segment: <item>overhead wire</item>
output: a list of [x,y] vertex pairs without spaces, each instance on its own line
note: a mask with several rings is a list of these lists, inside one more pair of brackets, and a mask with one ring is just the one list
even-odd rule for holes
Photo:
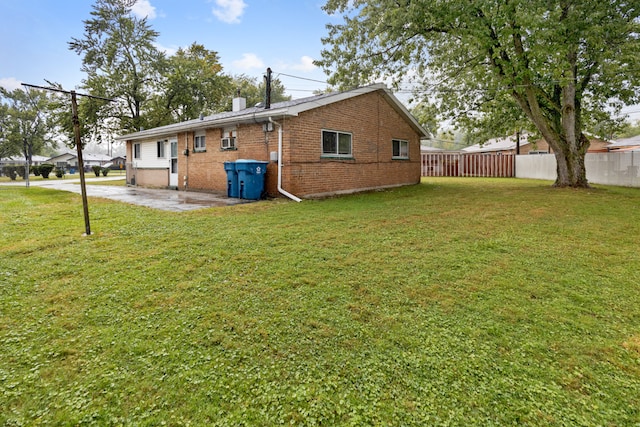
[[[443,89],[441,88],[436,91],[436,87],[437,87],[445,82],[422,85],[422,87],[416,91],[416,88],[412,82],[404,82],[404,84],[399,85],[400,89],[392,91],[397,94],[415,94],[417,92],[424,96],[434,95],[437,91],[442,93]],[[282,76],[299,80],[308,81],[323,84],[332,87],[327,81],[298,76],[282,72],[277,72],[275,77]],[[520,88],[530,87],[532,84],[521,84],[508,87],[489,89],[477,88],[472,90],[479,92],[484,92],[486,93],[500,90]],[[295,92],[314,93],[321,89],[286,89],[289,91]],[[458,93],[469,92],[468,89],[445,88],[444,92]],[[640,113],[640,110],[634,110],[630,111],[626,111],[617,115],[616,117],[623,117],[632,114]],[[550,80],[549,83],[561,83],[561,80]],[[357,87],[351,90],[357,90]]]

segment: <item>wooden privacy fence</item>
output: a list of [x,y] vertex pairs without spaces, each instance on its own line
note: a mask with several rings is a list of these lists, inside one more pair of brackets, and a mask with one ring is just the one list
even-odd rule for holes
[[422,176],[459,177],[515,177],[515,154],[489,153],[422,153]]

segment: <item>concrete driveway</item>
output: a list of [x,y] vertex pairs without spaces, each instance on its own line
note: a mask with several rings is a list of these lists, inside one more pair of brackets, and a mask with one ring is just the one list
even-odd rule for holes
[[[92,185],[100,182],[118,180],[122,180],[123,176],[114,177],[86,178],[87,197],[100,197],[131,204],[144,206],[156,209],[176,212],[187,211],[211,207],[220,207],[253,202],[252,200],[229,198],[222,194],[218,194],[160,189],[150,189],[124,186]],[[43,180],[30,182],[30,186],[38,186],[81,194],[80,179],[67,179],[65,180]],[[24,180],[16,182],[0,184],[6,186],[25,186]]]

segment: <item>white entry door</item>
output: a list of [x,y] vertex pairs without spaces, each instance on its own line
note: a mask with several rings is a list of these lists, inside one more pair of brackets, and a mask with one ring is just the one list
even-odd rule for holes
[[170,163],[169,186],[171,187],[178,187],[178,151],[177,142],[178,141],[174,140],[170,142]]

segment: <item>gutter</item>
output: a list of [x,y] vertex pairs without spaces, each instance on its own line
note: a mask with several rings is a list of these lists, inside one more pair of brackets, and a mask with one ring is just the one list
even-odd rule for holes
[[283,132],[281,124],[273,120],[270,116],[268,121],[274,124],[278,127],[278,169],[277,186],[278,192],[291,199],[297,202],[303,201],[298,197],[288,192],[282,188],[282,152]]

